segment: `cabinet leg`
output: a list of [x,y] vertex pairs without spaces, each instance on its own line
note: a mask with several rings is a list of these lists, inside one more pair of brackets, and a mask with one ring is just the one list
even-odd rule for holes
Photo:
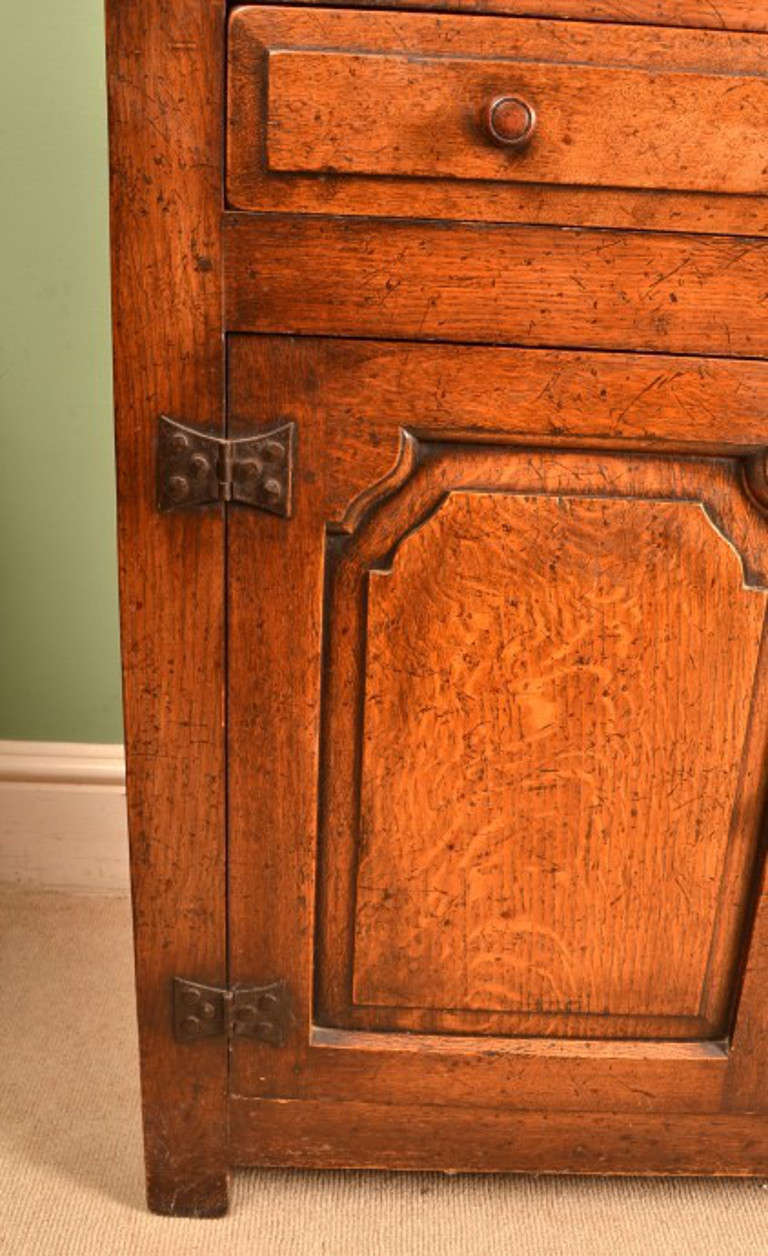
[[162,1055],[161,1067],[150,1067],[145,1056],[142,1068],[145,1166],[147,1202],[151,1211],[162,1215],[196,1217],[217,1217],[226,1213],[228,1205],[228,1171],[226,1144],[226,1103],[223,1070],[225,1048],[197,1046],[185,1049],[168,1042]]
[[166,1167],[147,1159],[147,1203],[153,1213],[170,1216],[205,1218],[215,1218],[225,1215],[228,1209],[228,1176],[225,1171],[204,1176],[188,1176],[183,1179],[169,1175]]

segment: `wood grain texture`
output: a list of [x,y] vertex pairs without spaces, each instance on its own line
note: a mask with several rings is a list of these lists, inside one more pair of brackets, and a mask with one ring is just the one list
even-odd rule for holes
[[[698,0],[586,0],[368,0],[360,7],[398,9],[437,9],[471,14],[494,13],[563,19],[569,20],[569,30],[575,18],[598,22],[656,24],[660,26],[701,28],[713,31],[768,31],[768,16],[764,11],[764,3],[751,0],[717,0],[716,5]],[[326,5],[328,0],[304,0],[309,5]]]
[[434,340],[759,357],[768,352],[768,320],[765,315],[768,241],[646,233],[481,225],[391,222],[384,225],[359,220],[228,215],[225,230],[225,316],[228,330]]
[[[295,511],[291,523],[235,509],[230,516],[230,891],[231,977],[236,983],[281,976],[291,984],[295,1018],[287,1046],[281,1050],[237,1040],[232,1053],[232,1091],[237,1094],[378,1099],[384,1087],[393,1100],[442,1102],[447,1089],[462,1103],[476,1103],[478,1094],[492,1092],[503,1105],[537,1107],[550,1103],[571,1109],[588,1103],[602,1111],[617,1107],[669,1110],[671,1103],[698,1110],[718,1111],[727,1060],[715,1045],[703,1056],[678,1055],[683,1044],[671,1044],[643,1065],[644,1084],[638,1088],[638,1062],[617,1042],[614,1055],[602,1055],[593,1041],[569,1057],[552,1058],[551,1044],[534,1043],[515,1060],[487,1037],[467,1051],[455,1040],[438,1057],[426,1041],[423,1055],[404,1050],[402,1041],[377,1034],[378,1052],[356,1034],[348,1045],[313,1042],[314,905],[319,727],[320,723],[321,591],[325,529],[331,499],[341,515],[359,483],[361,452],[369,446],[369,416],[363,412],[353,440],[344,411],[332,400],[331,379],[342,397],[345,375],[320,353],[346,346],[262,337],[230,340],[230,428],[235,434],[267,425],[278,414],[295,418],[299,426]],[[370,448],[381,448],[384,475],[396,449],[397,428],[382,413],[370,431]],[[486,423],[504,421],[489,399]]]
[[245,1061],[238,1069],[238,1080],[253,1087],[240,1086],[240,1093],[276,1097],[349,1101],[351,1096],[364,1102],[402,1104],[472,1107],[489,1105],[515,1111],[668,1112],[719,1113],[729,1069],[726,1043],[710,1041],[651,1041],[607,1039],[560,1039],[553,1037],[505,1037],[332,1029],[315,1026],[300,1067],[291,1076],[257,1076]]
[[[226,1209],[226,1162],[605,1172],[766,1173],[768,902],[764,886],[768,646],[762,630],[768,561],[761,449],[765,449],[768,198],[743,194],[763,173],[745,161],[768,44],[768,18],[740,0],[713,7],[680,0],[492,0],[456,15],[222,4],[221,0],[108,0],[121,591],[138,992],[149,1200],[157,1211],[213,1215]],[[154,508],[154,435],[158,413],[232,436],[297,423],[293,519],[232,507],[159,515]],[[420,132],[403,138],[403,92],[436,116],[468,85],[505,90],[510,63],[581,125],[574,143],[529,150],[539,183],[508,183],[504,159],[452,114],[449,149]],[[177,1046],[171,1036],[169,983],[175,973],[220,984],[286,982],[293,1007],[284,1048],[241,1039]],[[330,62],[397,71],[383,109],[380,80],[360,71],[355,114],[347,82],[325,75]],[[605,166],[644,187],[547,185],[543,179],[606,180]],[[699,148],[681,121],[695,94],[707,137]],[[619,83],[635,96],[645,136],[631,137]],[[230,201],[259,215],[224,212],[224,163]],[[668,127],[648,136],[647,117],[667,113]],[[303,74],[277,81],[301,51]],[[229,29],[229,115],[223,111]],[[274,113],[266,117],[270,55]],[[364,130],[382,114],[375,142]]]
[[[238,208],[686,230],[760,235],[768,224],[765,197],[722,195],[739,187],[745,166],[728,159],[726,116],[733,116],[737,130],[754,126],[749,114],[734,114],[738,92],[727,95],[724,110],[714,106],[729,76],[739,75],[739,91],[756,92],[757,115],[764,109],[761,79],[768,45],[760,36],[727,35],[718,39],[698,31],[573,23],[542,21],[372,13],[248,6],[232,14],[229,45],[228,198]],[[526,153],[502,153],[490,144],[478,118],[489,97],[510,92],[510,82],[535,92],[540,128]],[[600,92],[614,93],[626,78],[636,81],[628,106],[622,96],[598,102]],[[696,96],[696,118],[685,125],[685,100]],[[661,188],[712,187],[712,193],[679,193]],[[763,162],[756,167],[750,191],[761,185]],[[755,132],[754,153],[766,147],[759,131]],[[623,139],[617,131],[623,116],[627,126]]]
[[226,981],[223,634],[224,611],[223,518],[220,510],[160,515],[155,509],[154,450],[157,417],[162,412],[221,431],[223,375],[220,328],[221,91],[224,5],[212,0],[190,0],[182,6],[163,0],[109,0],[107,11],[111,161],[112,250],[121,610],[133,902],[148,1199],[154,1211],[212,1216],[226,1210],[226,1048],[222,1042],[202,1043],[193,1050],[175,1044],[171,1035],[171,977],[178,973],[217,984]]
[[768,394],[768,363],[654,355],[600,353],[352,340],[234,335],[229,340],[231,407],[237,416],[289,413],[304,428],[320,429],[323,454],[319,470],[324,494],[324,518],[337,525],[379,491],[380,481],[393,472],[400,455],[400,433],[404,428],[430,438],[530,443],[633,448],[664,452],[749,453],[764,441]]
[[768,1000],[768,869],[764,869],[756,905],[755,922],[746,959],[744,980],[730,1053],[728,1075],[726,1086],[725,1107],[735,1111],[759,1112],[764,1113],[768,1110]]
[[[290,1089],[305,1067],[312,1010],[315,873],[324,521],[321,489],[325,452],[322,424],[309,422],[299,426],[291,521],[249,510],[230,511],[227,546],[229,577],[228,636],[229,705],[228,716],[230,976],[233,983],[285,981],[291,993],[292,1019],[285,1046],[278,1050],[256,1042],[233,1044],[231,1082],[233,1093],[272,1084]],[[269,353],[254,345],[252,392],[244,403],[237,365],[230,362],[229,430],[235,437],[273,424],[275,415],[289,416],[288,399],[272,381]]]
[[669,1042],[508,1037],[328,1029],[315,1026],[310,1029],[306,1043],[289,1054],[263,1051],[255,1044],[235,1044],[232,1084],[233,1095],[347,1101],[351,1098],[373,1103],[445,1105],[446,1098],[459,1107],[491,1106],[515,1111],[650,1112],[719,1113],[728,1074],[727,1044],[713,1041]]
[[[231,634],[233,678],[238,692],[231,736],[233,798],[240,799],[232,818],[232,959],[234,980],[286,973],[296,995],[296,1021],[289,1045],[284,1051],[237,1042],[232,1059],[233,1094],[344,1102],[352,1095],[372,1105],[384,1094],[396,1105],[453,1103],[471,1108],[490,1095],[500,1108],[533,1111],[718,1112],[731,1063],[721,1044],[492,1037],[484,1013],[439,1017],[440,1033],[429,1035],[436,1013],[407,1010],[396,1017],[410,1033],[381,1032],[393,1019],[392,1009],[348,1008],[349,969],[340,964],[338,998],[324,981],[313,1013],[313,901],[321,633],[318,583],[327,522],[361,519],[349,505],[362,496],[369,509],[388,484],[395,490],[413,465],[405,453],[397,470],[400,425],[419,416],[422,437],[472,431],[475,455],[492,454],[482,441],[530,440],[539,423],[551,440],[575,442],[586,433],[672,453],[717,437],[709,452],[748,453],[762,436],[764,363],[478,348],[237,335],[230,339],[230,423],[239,433],[283,415],[298,422],[297,512],[288,530],[244,512],[233,513]],[[723,919],[711,957],[716,971],[732,971],[743,955],[743,935],[732,923],[744,917],[764,789],[764,705],[756,704],[724,875]],[[709,502],[754,567],[759,567],[763,523],[747,504],[735,464],[705,461],[721,485]],[[335,883],[322,870],[321,918],[329,903],[339,913],[326,922],[329,954],[344,959],[353,882]],[[657,458],[664,496],[692,494],[682,475],[689,459]],[[753,1038],[744,1042],[742,1087],[759,1085],[757,1018]],[[297,1108],[273,1150],[283,1164],[294,1156],[301,1118]],[[699,1144],[702,1170],[719,1171],[720,1128]],[[376,1026],[376,1031],[312,1029],[316,1015]],[[386,1113],[361,1132],[357,1161],[386,1128]],[[548,1033],[548,1020],[527,1018],[524,1032]],[[747,1150],[733,1171],[762,1162]],[[600,454],[601,478],[619,464]],[[250,1140],[240,1152],[247,1161],[260,1155]],[[752,1016],[760,1017],[758,972]],[[556,1161],[561,1135],[554,1134],[550,1165]],[[343,872],[345,856],[337,848],[331,859]],[[566,472],[549,487],[567,487]],[[244,1102],[233,1099],[233,1121]]]
[[[764,614],[764,595],[744,593],[742,581],[765,588],[765,527],[740,488],[738,467],[698,461],[466,448],[436,454],[348,541],[331,542],[324,738],[321,1006],[330,1024],[478,1032],[716,1037],[727,1030],[739,937],[754,867],[763,788],[759,771],[746,806],[736,804]],[[477,546],[467,511],[505,512]],[[507,519],[529,499],[498,494],[553,493],[528,508],[542,528]],[[740,852],[730,888],[723,885],[723,860],[735,841]],[[767,735],[762,711],[747,738],[762,753]],[[574,973],[596,996],[581,1004],[570,983]],[[692,950],[672,956],[671,934],[685,917],[677,941]],[[440,524],[454,509],[462,518],[443,535]],[[546,638],[542,667],[537,671],[537,630]],[[549,917],[546,903],[559,904],[566,916]]]
[[[637,69],[468,58],[276,49],[269,54],[267,68],[266,165],[271,171],[434,178],[755,194],[768,192],[768,95],[763,77]],[[536,110],[536,131],[526,149],[512,153],[494,144],[482,128],[482,106],[504,95],[522,96]],[[726,160],[735,150],[739,162]]]
[[711,1174],[762,1177],[768,1163],[768,1125],[764,1119],[745,1116],[663,1116],[593,1115],[587,1122],[582,1114],[512,1114],[484,1109],[461,1110],[451,1107],[386,1106],[381,1104],[313,1102],[290,1103],[238,1098],[232,1100],[232,1151],[234,1163],[323,1168],[359,1167],[480,1172],[538,1172],[587,1174],[678,1175]]
[[557,1013],[563,1023],[552,1033],[567,1033],[571,1013],[670,1018],[659,1033],[679,1033],[678,1018],[699,1015],[720,879],[765,613],[765,591],[744,588],[741,563],[697,503],[477,493],[451,493],[430,518],[404,538],[390,564],[368,571],[360,832],[356,888],[354,1000],[361,1004]]

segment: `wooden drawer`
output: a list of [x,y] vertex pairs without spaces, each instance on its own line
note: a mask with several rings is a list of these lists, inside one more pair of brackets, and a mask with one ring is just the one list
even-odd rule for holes
[[646,224],[757,233],[765,229],[765,205],[757,198],[768,190],[768,85],[764,77],[768,40],[760,35],[729,35],[724,39],[705,32],[581,23],[569,24],[565,41],[562,23],[533,20],[292,10],[275,11],[249,6],[231,18],[228,194],[234,208],[322,210],[452,218],[524,218],[605,225]]

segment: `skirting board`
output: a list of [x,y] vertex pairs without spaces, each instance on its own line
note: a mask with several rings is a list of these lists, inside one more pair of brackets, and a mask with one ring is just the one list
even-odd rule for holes
[[125,771],[122,745],[0,741],[0,881],[34,888],[86,893],[126,893],[129,886],[127,827],[125,807]]

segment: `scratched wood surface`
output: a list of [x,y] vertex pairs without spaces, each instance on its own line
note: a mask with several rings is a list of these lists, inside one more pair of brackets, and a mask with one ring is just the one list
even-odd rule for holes
[[393,1169],[441,1170],[449,1163],[457,1172],[548,1172],[573,1174],[690,1175],[709,1174],[745,1176],[768,1161],[768,1124],[763,1117],[686,1116],[675,1113],[654,1115],[596,1114],[586,1121],[583,1113],[552,1113],[545,1122],[539,1114],[413,1105],[407,1109],[381,1103],[278,1102],[238,1097],[232,1101],[232,1153],[235,1164],[286,1165],[307,1168],[363,1167]]
[[156,509],[154,444],[158,414],[165,413],[214,430],[222,430],[223,364],[220,331],[221,98],[223,5],[213,0],[188,0],[182,6],[162,0],[108,0],[107,13],[111,173],[113,300],[121,614],[128,803],[148,1201],[153,1210],[170,1214],[214,1215],[226,1210],[226,1047],[212,1040],[193,1049],[175,1044],[171,1032],[171,979],[177,973],[217,984],[226,981],[226,935],[224,762],[224,531],[222,510],[160,514]]
[[765,415],[768,410],[768,362],[675,356],[548,350],[306,337],[232,335],[229,342],[232,418],[243,432],[256,415],[262,423],[285,410],[321,441],[320,475],[324,493],[324,518],[338,524],[369,489],[394,471],[400,457],[402,429],[436,439],[508,440],[520,444],[535,443],[743,454],[759,447],[765,436]]
[[[329,1024],[487,1032],[670,1036],[716,1036],[726,1031],[760,833],[766,711],[752,702],[764,616],[765,526],[742,492],[737,468],[696,460],[459,449],[444,456],[426,459],[352,541],[331,543],[323,766],[323,887],[321,921],[321,1006]],[[554,495],[530,508],[538,527],[506,516],[522,509],[519,494],[540,489]],[[473,545],[470,511],[484,508],[498,521]],[[685,915],[673,975],[665,976],[671,945],[668,933]],[[454,528],[442,523],[452,502],[461,515]],[[585,997],[575,996],[569,982],[576,971]],[[569,498],[594,493],[597,506]],[[724,714],[712,734],[712,711]]]
[[768,353],[768,320],[765,315],[768,241],[656,233],[599,231],[529,226],[388,222],[385,226],[360,219],[229,215],[224,230],[225,316],[229,330],[548,346],[761,358]]
[[[282,976],[290,983],[295,1010],[287,1044],[281,1050],[237,1040],[232,1053],[233,1094],[376,1102],[384,1092],[395,1105],[458,1103],[473,1108],[491,1093],[502,1108],[645,1112],[719,1112],[729,1060],[721,1042],[637,1041],[631,1037],[644,1025],[639,1017],[625,1023],[630,1041],[540,1037],[493,1037],[485,1013],[463,1013],[464,1037],[456,1037],[448,1017],[430,1036],[430,1013],[403,1013],[405,1033],[383,1033],[392,1009],[351,1009],[346,975],[352,881],[343,879],[348,858],[343,849],[327,850],[328,862],[320,866],[320,921],[332,972],[325,971],[316,1003],[312,992],[319,957],[314,946],[318,782],[322,774],[339,782],[350,761],[343,729],[332,740],[338,751],[333,773],[319,762],[322,589],[326,522],[361,517],[347,508],[361,487],[360,450],[378,448],[384,481],[397,452],[398,425],[380,414],[373,423],[375,370],[399,373],[389,356],[405,353],[402,346],[348,345],[274,337],[234,337],[230,344],[230,429],[236,434],[266,424],[276,413],[296,419],[300,429],[295,509],[291,523],[244,510],[232,511],[229,530],[231,706],[229,740],[231,800],[230,859],[231,977],[235,982]],[[733,964],[734,921],[742,919],[761,788],[751,765],[739,824],[727,919],[715,965],[719,973]],[[756,571],[761,561],[761,519],[747,504],[737,476],[726,459],[712,502]],[[573,388],[566,409],[575,416],[589,372],[609,367],[614,359],[588,357],[571,362]],[[500,433],[509,421],[499,391],[488,391],[482,427]],[[356,1025],[355,1012],[377,1032],[312,1028],[317,1018]],[[670,496],[684,491],[673,460],[659,460],[669,478],[661,486]],[[354,437],[343,399],[352,406],[367,392]],[[546,1034],[549,1021],[526,1018],[522,1033]],[[688,363],[681,398],[687,401],[698,368]],[[690,1037],[712,1032],[698,1017],[690,1023]],[[549,367],[567,381],[567,364],[559,358]],[[685,408],[676,410],[677,436],[684,436]],[[363,1158],[370,1135],[360,1131],[358,1153]],[[344,685],[343,672],[330,661],[330,674]],[[442,422],[451,423],[450,390]],[[499,1032],[521,1032],[510,1019]],[[594,1019],[586,1019],[586,1032],[594,1036]],[[335,444],[347,453],[327,456]],[[368,488],[374,464],[367,463]]]
[[[768,31],[768,17],[764,0],[708,0],[704,3],[700,0],[365,0],[362,8],[417,9],[437,9],[471,14],[488,13],[546,17],[569,20],[569,30],[574,18],[603,22],[650,24],[708,29],[712,31],[743,30]],[[308,4],[327,5],[327,0],[305,0]]]
[[[108,20],[122,625],[140,1037],[149,1201],[158,1211],[211,1215],[225,1209],[227,1162],[573,1171],[766,1173],[768,907],[761,841],[768,720],[768,648],[761,627],[768,572],[766,503],[757,452],[765,447],[767,198],[743,195],[737,150],[749,118],[697,145],[675,116],[657,142],[665,166],[689,191],[642,187],[513,184],[489,174],[474,131],[443,178],[411,176],[418,149],[405,144],[397,174],[379,173],[366,138],[350,134],[351,174],[267,169],[269,53],[407,58],[418,87],[417,68],[488,63],[529,60],[648,84],[637,118],[669,75],[709,94],[727,78],[749,93],[766,66],[768,12],[744,1],[483,0],[440,15],[279,6],[225,6],[218,0],[109,0]],[[155,513],[153,430],[162,411],[215,432],[247,433],[291,417],[298,425],[293,519],[242,510]],[[169,981],[177,973],[219,983],[286,981],[293,1005],[284,1048],[240,1039],[180,1047],[171,1038]],[[594,118],[566,157],[565,130],[547,176],[604,180]],[[320,165],[299,107],[282,139]],[[614,142],[615,169],[630,177],[640,149]],[[375,117],[378,83],[365,82],[360,115]],[[394,98],[391,147],[410,116]],[[439,75],[432,103],[448,99]]]
[[390,565],[368,574],[360,827],[355,903],[353,1000],[361,1004],[560,1013],[565,1034],[570,1013],[656,1017],[671,1020],[698,1016],[765,612],[765,590],[744,589],[741,561],[697,503],[478,493],[451,494],[431,518],[404,539]]
[[[763,36],[733,34],[717,39],[700,31],[577,23],[539,21],[271,8],[252,6],[235,10],[230,23],[227,184],[230,205],[241,208],[535,222],[761,235],[768,224],[765,198],[727,193],[764,187],[765,149],[761,82],[768,44]],[[526,152],[502,151],[491,144],[479,120],[482,105],[494,96],[526,90],[539,112],[539,129]],[[675,193],[675,188],[711,188],[711,193]],[[738,164],[727,157],[736,147],[742,156]]]
[[[277,49],[269,54],[267,69],[266,165],[271,171],[352,174],[679,190],[753,194],[768,192],[768,105],[762,76],[664,71],[470,58],[371,54]],[[520,96],[536,110],[536,129],[525,150],[507,150],[491,142],[481,119],[482,107],[505,95]],[[739,152],[738,163],[723,160],[728,149]]]

